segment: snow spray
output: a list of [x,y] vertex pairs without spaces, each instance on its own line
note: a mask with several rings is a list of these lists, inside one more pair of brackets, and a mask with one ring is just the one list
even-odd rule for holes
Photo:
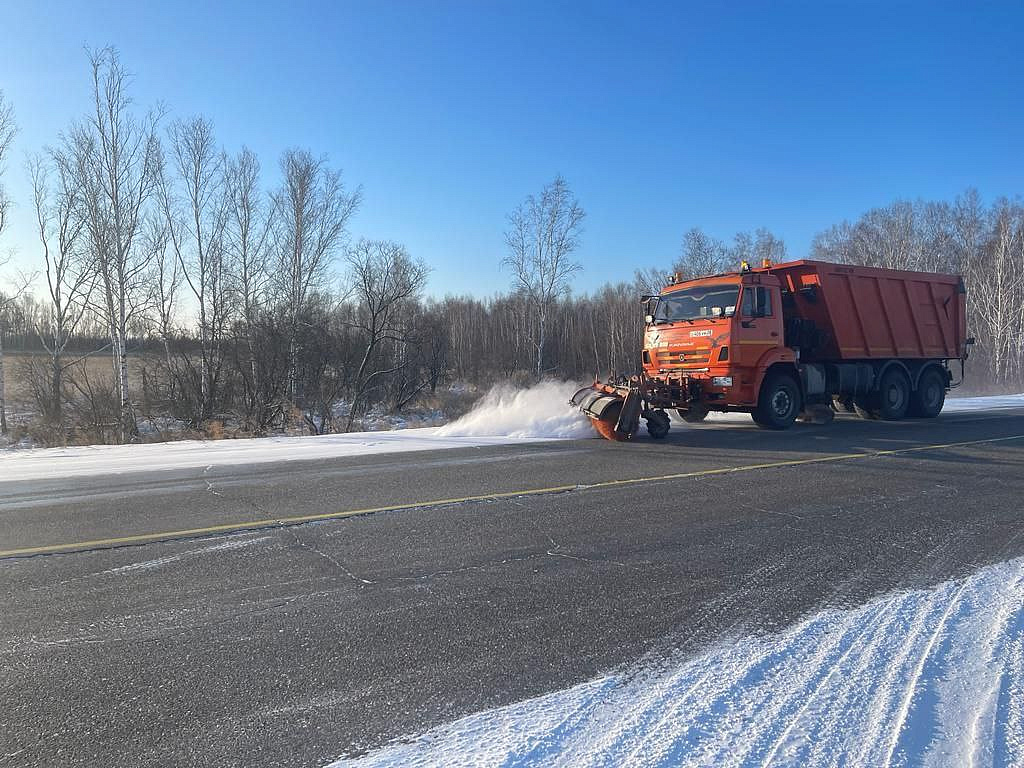
[[435,434],[440,437],[487,436],[569,438],[584,438],[597,436],[588,418],[567,403],[579,385],[570,382],[544,381],[525,389],[506,384],[496,385],[464,416],[438,429]]

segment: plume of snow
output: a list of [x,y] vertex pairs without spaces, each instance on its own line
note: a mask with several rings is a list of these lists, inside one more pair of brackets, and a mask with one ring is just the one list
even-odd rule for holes
[[568,404],[570,398],[580,385],[570,382],[544,381],[525,389],[505,384],[495,385],[467,414],[453,422],[438,429],[435,434],[440,437],[504,436],[515,438],[575,438],[594,437],[595,433],[587,417]]

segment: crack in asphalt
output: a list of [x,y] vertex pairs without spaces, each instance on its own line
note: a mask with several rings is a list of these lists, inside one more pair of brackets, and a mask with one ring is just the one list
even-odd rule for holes
[[295,543],[302,548],[315,554],[331,563],[345,573],[352,580],[365,585],[370,585],[375,583],[374,581],[362,578],[354,573],[345,565],[341,561],[300,538],[295,531],[295,526],[285,528],[291,535]]

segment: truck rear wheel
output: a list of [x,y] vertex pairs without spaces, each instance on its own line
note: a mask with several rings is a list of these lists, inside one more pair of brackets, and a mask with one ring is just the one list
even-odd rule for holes
[[801,398],[797,382],[790,376],[783,373],[775,373],[768,376],[762,386],[757,406],[752,415],[755,422],[762,428],[778,430],[790,428],[801,411]]
[[646,424],[647,430],[651,438],[656,439],[664,439],[668,434],[670,427],[670,420],[668,414],[663,411],[650,411],[646,417]]
[[905,417],[910,403],[910,382],[906,375],[900,368],[892,367],[882,376],[879,394],[879,416],[885,420],[899,420]]
[[946,382],[943,373],[933,367],[928,369],[921,375],[917,389],[911,394],[908,414],[914,417],[925,418],[934,418],[940,413],[943,407],[946,393]]

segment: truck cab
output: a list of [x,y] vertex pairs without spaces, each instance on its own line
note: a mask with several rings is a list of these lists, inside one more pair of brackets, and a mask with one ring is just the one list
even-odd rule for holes
[[762,272],[740,272],[675,283],[668,286],[657,296],[649,299],[645,326],[643,365],[646,376],[656,382],[664,382],[670,389],[687,388],[696,408],[748,409],[755,406],[763,372],[775,362],[795,360],[794,353],[784,347],[784,329],[779,278]]

